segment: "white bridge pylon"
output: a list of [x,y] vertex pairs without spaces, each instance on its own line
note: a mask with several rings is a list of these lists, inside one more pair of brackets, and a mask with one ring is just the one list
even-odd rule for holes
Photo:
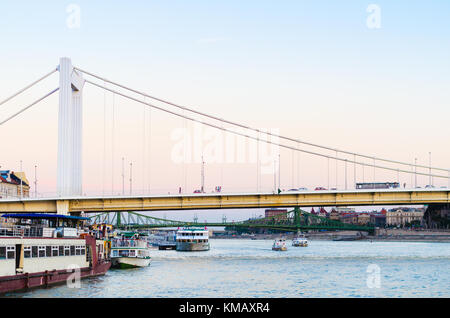
[[58,151],[57,174],[57,193],[59,197],[78,196],[82,195],[82,95],[85,82],[81,73],[74,69],[70,58],[62,57],[58,69],[60,74],[59,87],[59,102],[58,125]]

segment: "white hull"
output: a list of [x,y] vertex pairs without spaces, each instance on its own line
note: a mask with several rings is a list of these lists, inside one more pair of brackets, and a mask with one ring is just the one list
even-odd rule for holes
[[113,266],[123,268],[125,268],[130,267],[128,268],[137,267],[146,267],[150,265],[151,259],[149,258],[128,257],[119,257],[117,258],[112,258]]
[[300,240],[298,241],[294,241],[292,242],[292,246],[301,247],[307,247],[308,245],[308,241],[304,240]]

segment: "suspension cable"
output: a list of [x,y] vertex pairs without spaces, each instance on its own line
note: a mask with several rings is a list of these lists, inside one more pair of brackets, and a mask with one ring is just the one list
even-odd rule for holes
[[22,89],[18,91],[18,92],[7,98],[1,102],[0,101],[0,106],[17,96],[19,95],[39,82],[43,80],[58,70],[56,67],[54,70],[35,81]]
[[[208,114],[189,108],[155,97],[120,84],[94,74],[83,70],[75,66],[74,69],[101,80],[130,91],[147,97],[155,100],[178,108],[190,112],[219,121],[246,129],[251,130],[258,132],[259,130],[255,128],[221,118]],[[411,165],[410,163],[402,162],[389,159],[380,158],[372,156],[356,153],[335,148],[316,144],[289,137],[284,136],[273,133],[267,131],[262,133],[264,133],[272,137],[275,137],[290,141],[299,143],[327,150],[334,151],[345,154],[352,155],[368,159],[374,159],[378,161],[386,162],[395,164],[399,164],[407,166]],[[448,169],[436,167],[432,167],[423,165],[416,165],[414,166],[421,168],[425,168],[435,170],[443,171],[447,172]]]
[[[217,129],[239,135],[249,139],[258,140],[257,137],[252,136],[225,128],[220,126],[177,113],[149,103],[144,102],[136,98],[103,86],[99,84],[86,80],[86,83],[96,86],[100,88],[105,89],[113,93],[129,99],[149,106],[170,114],[187,119],[191,121],[199,123],[203,125],[209,126]],[[302,152],[317,156],[333,159],[345,162],[361,164],[361,165],[366,166],[374,167],[387,170],[404,172],[407,173],[411,173],[411,171],[403,170],[382,166],[378,166],[370,164],[363,162],[358,162],[328,155],[323,154],[286,145],[274,142],[268,140],[262,139],[263,142],[270,144],[293,150]],[[434,177],[447,179],[449,176],[435,175],[431,175]],[[430,176],[430,174],[417,172],[418,175]],[[414,166],[411,163],[410,166]],[[446,172],[449,170],[445,170]]]
[[7,122],[20,114],[30,108],[44,99],[48,97],[60,89],[58,87],[32,103],[29,105],[25,107],[16,113],[12,115],[6,119],[1,122],[0,121],[0,126],[6,123]]

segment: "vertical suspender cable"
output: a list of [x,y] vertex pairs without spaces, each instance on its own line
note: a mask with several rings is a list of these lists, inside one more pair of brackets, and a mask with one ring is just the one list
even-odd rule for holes
[[[226,137],[226,133],[223,134],[224,137],[222,145],[223,148],[222,153],[222,157],[220,169],[220,189],[224,188],[223,187],[223,171],[225,163],[225,151]],[[221,123],[221,127],[223,128],[223,123]]]
[[[187,123],[187,119],[183,118],[183,193],[187,193],[187,167],[188,161],[187,154],[188,148],[187,150],[188,144],[187,145],[188,140]],[[184,116],[185,112],[183,109],[183,114]]]
[[374,184],[376,179],[375,176],[376,169],[375,166],[376,168],[375,158],[374,156],[373,161],[373,165],[374,169],[373,174],[373,182]]
[[114,151],[114,142],[115,136],[114,132],[115,128],[115,94],[113,94],[112,107],[112,147],[111,151],[112,159],[111,157],[112,162],[111,183],[111,187],[112,191],[111,195],[114,195]]
[[348,190],[347,181],[347,159],[345,162],[345,190]]
[[275,160],[274,158],[273,163],[274,169],[273,167],[274,175],[274,186],[273,190],[275,194],[277,192],[276,190],[277,186],[276,188],[276,158]]
[[278,165],[278,189],[281,190],[281,153],[280,151],[278,158],[279,156]]
[[257,173],[257,187],[256,191],[259,192],[260,190],[260,142],[259,144],[260,132],[258,128],[257,133],[257,141],[256,139],[257,145],[256,149],[257,153],[257,157],[256,159],[257,167],[256,171]]
[[152,118],[151,113],[152,115],[152,110],[150,106],[149,109],[149,132],[148,151],[148,167],[149,165],[148,174],[148,194],[150,194],[151,190],[151,172],[152,168],[151,145],[151,136],[152,122]]
[[[181,168],[182,172],[181,177],[182,179],[180,185],[182,188],[181,193],[185,193],[183,192],[186,191],[186,132],[186,120],[185,118],[181,118],[182,122],[182,127],[183,127],[182,131],[183,137],[183,158]],[[185,112],[183,109],[183,114],[184,116]]]
[[[297,155],[297,184],[299,188],[300,186],[300,156],[301,154],[298,150]],[[297,148],[299,148],[299,143],[297,143]]]
[[365,183],[365,165],[364,164],[360,165],[362,166],[362,182]]
[[327,188],[329,191],[330,187],[330,161],[328,156],[327,161]]
[[[144,195],[145,193],[146,173],[146,146],[145,148],[146,142],[146,105],[143,105],[143,141],[142,154],[143,158],[142,167],[142,189]],[[145,102],[145,95],[144,97],[144,104]]]
[[[338,189],[338,160],[336,159],[336,172],[335,170],[336,177],[336,181],[335,179],[336,183],[336,189]],[[336,151],[336,158],[339,156],[338,155],[338,151]]]
[[106,168],[106,92],[108,91],[104,90],[104,109],[103,116],[104,114],[103,125],[104,130],[103,133],[103,156],[102,175],[103,173],[102,180],[102,187],[103,197],[105,194],[105,188]]
[[291,171],[292,169],[291,174],[292,174],[291,177],[292,188],[295,188],[294,176],[295,174],[295,168],[294,164],[295,158],[295,152],[296,151],[292,150],[291,167]]

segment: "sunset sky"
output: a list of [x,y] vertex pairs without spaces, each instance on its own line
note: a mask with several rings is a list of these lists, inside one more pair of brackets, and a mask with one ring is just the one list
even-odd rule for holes
[[[75,66],[155,96],[208,113],[257,128],[271,129],[283,135],[323,145],[385,158],[427,165],[431,151],[433,166],[450,168],[450,1],[444,1],[279,1],[183,1],[1,1],[0,6],[0,34],[2,51],[0,61],[0,100],[4,99],[57,66],[60,57],[69,56]],[[180,186],[187,194],[200,187],[200,162],[179,163],[172,157],[182,128],[194,139],[195,129],[192,123],[130,101],[87,84],[84,91],[83,186],[85,194],[122,193],[122,157],[125,157],[125,192],[129,193],[129,163],[133,163],[133,193],[177,193]],[[58,93],[0,127],[0,169],[19,170],[21,159],[29,180],[34,182],[34,165],[38,166],[38,190],[43,196],[56,193]],[[281,150],[281,188],[329,186],[345,188],[344,164],[339,162],[337,183],[335,162],[320,158],[305,154],[300,157],[288,150]],[[255,191],[257,186],[256,166],[247,153],[242,163],[236,159],[220,164],[207,161],[205,171],[206,188],[209,193],[219,184],[226,191]],[[0,122],[58,85],[58,73],[23,95],[0,107]],[[271,159],[261,177],[261,191],[271,191],[275,185]],[[379,7],[379,28],[371,28],[368,24],[370,3]],[[355,180],[362,181],[363,170],[350,164],[347,173],[349,188]],[[375,170],[375,181],[397,181],[397,173]],[[400,173],[400,181],[410,186],[413,178],[409,175]],[[373,169],[364,169],[365,181],[373,181]],[[434,179],[435,186],[447,186],[447,179]],[[419,177],[420,186],[428,185],[428,177]],[[212,127],[201,132],[204,139],[211,135]],[[113,99],[115,119],[112,130]],[[307,150],[320,151],[304,145]],[[219,136],[226,141],[226,133]],[[225,156],[232,150],[225,148]]]

